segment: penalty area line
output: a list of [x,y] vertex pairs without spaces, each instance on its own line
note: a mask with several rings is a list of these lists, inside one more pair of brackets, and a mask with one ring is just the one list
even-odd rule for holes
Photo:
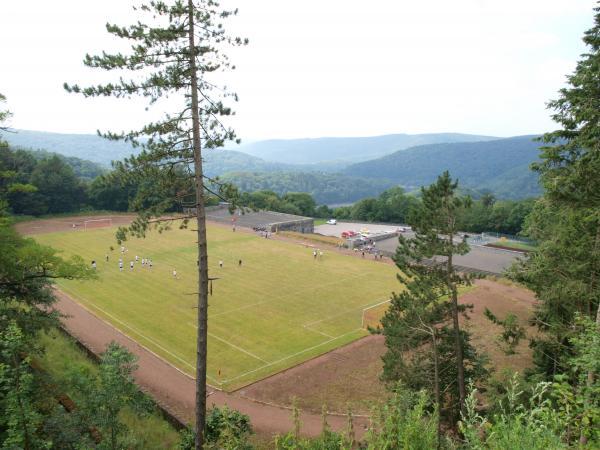
[[[269,362],[252,353],[216,335],[212,333],[208,332],[207,335],[230,346],[231,347],[245,354],[265,363]],[[188,322],[188,325],[196,329],[198,327],[194,324],[189,324]]]
[[390,301],[389,299],[375,304],[371,304],[361,305],[356,307],[334,315],[308,323],[302,326],[306,328],[317,324],[331,320],[353,312],[361,311],[361,312],[367,309],[384,304]]
[[223,383],[228,383],[234,381],[251,374],[259,371],[265,368],[278,364],[282,362],[300,355],[320,347],[328,344],[334,341],[345,337],[349,335],[360,331],[364,331],[363,328],[358,328],[351,331],[330,339],[314,346],[307,348],[296,353],[292,354],[280,359],[266,364],[262,366],[252,370],[243,373],[235,377],[229,379],[223,380]]

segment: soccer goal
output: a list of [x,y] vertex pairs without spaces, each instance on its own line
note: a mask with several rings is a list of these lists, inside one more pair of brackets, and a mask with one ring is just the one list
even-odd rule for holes
[[387,309],[389,307],[386,305],[392,301],[388,299],[362,309],[362,313],[361,328],[365,328],[365,329],[369,326],[376,327],[380,324],[380,320]]
[[109,217],[107,218],[91,219],[83,221],[84,227],[84,231],[88,231],[86,230],[91,229],[106,227],[111,227],[113,223],[112,224],[112,219],[113,218]]

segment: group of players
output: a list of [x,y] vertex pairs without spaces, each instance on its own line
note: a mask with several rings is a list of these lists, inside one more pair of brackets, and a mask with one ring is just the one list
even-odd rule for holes
[[[133,271],[136,264],[141,261],[142,267],[148,267],[150,270],[153,266],[153,261],[149,258],[141,258],[136,254],[134,259],[129,262],[130,271]],[[124,264],[123,257],[127,249],[123,246],[121,246],[121,255],[118,261],[119,271],[123,272],[124,268]],[[95,270],[97,269],[97,265],[96,260],[92,260],[91,263],[92,268]],[[105,260],[108,264],[110,258],[108,252],[105,256]],[[174,277],[176,277],[176,273],[174,270]]]
[[[153,261],[149,258],[141,258],[136,254],[134,259],[129,262],[130,271],[133,271],[136,264],[141,261],[142,267],[147,267],[152,270],[153,265]],[[121,248],[121,255],[118,262],[119,267],[119,271],[123,272],[124,268],[123,256],[127,250],[123,245]],[[97,269],[97,265],[96,260],[92,260],[91,263],[92,268],[95,270]],[[176,269],[173,269],[172,274],[173,278],[177,279],[178,277]],[[108,264],[109,261],[109,254],[105,254],[105,259]],[[219,262],[219,267],[223,269],[223,262],[221,259]],[[240,267],[242,266],[242,261],[240,258],[237,265]],[[196,262],[199,264],[199,261]],[[322,257],[322,251],[321,254]]]

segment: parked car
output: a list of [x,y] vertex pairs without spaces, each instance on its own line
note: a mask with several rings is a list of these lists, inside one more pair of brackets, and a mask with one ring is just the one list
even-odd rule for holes
[[329,219],[326,223],[326,224],[331,225],[335,225],[337,224],[337,220],[335,219]]
[[351,230],[347,230],[342,232],[341,235],[342,238],[347,238],[355,236],[357,233]]

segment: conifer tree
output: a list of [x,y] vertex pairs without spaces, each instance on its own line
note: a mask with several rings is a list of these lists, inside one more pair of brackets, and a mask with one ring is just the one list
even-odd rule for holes
[[[468,253],[469,248],[464,239],[457,237],[456,220],[460,210],[470,205],[470,199],[456,196],[457,184],[446,171],[433,185],[422,189],[422,205],[408,218],[416,237],[409,239],[400,236],[395,261],[400,271],[398,278],[406,289],[398,294],[393,294],[391,305],[382,320],[382,328],[378,331],[385,335],[388,352],[383,356],[384,366],[383,379],[389,382],[399,380],[413,389],[433,388],[435,400],[440,411],[445,408],[455,419],[458,415],[455,406],[462,410],[466,393],[466,378],[478,378],[483,374],[482,362],[470,345],[468,333],[460,329],[459,314],[466,314],[468,306],[458,303],[458,288],[462,285],[471,285],[471,276],[458,273],[453,264],[453,255]],[[446,391],[446,402],[442,393]]]
[[[156,185],[168,193],[173,186],[179,186],[176,199],[182,207],[189,206],[196,223],[198,254],[197,354],[196,375],[196,449],[203,448],[206,404],[206,375],[208,283],[207,246],[204,204],[205,192],[208,188],[203,172],[202,157],[204,150],[223,146],[226,141],[235,139],[235,132],[223,124],[220,118],[232,114],[232,110],[223,102],[238,99],[218,82],[218,72],[234,68],[221,50],[228,45],[244,45],[247,41],[227,34],[221,22],[238,11],[223,10],[215,0],[180,0],[164,1],[152,0],[135,9],[140,18],[135,24],[125,27],[107,24],[107,32],[133,43],[128,53],[103,54],[96,56],[86,55],[84,62],[89,67],[108,70],[131,71],[131,79],[119,78],[115,83],[86,87],[65,84],[65,89],[88,97],[109,96],[124,98],[139,96],[148,99],[151,105],[163,97],[172,96],[179,100],[177,109],[165,115],[163,119],[146,125],[140,129],[121,134],[105,133],[105,137],[124,140],[142,148],[141,153],[115,165],[118,171],[138,180],[153,179]],[[153,218],[160,218],[174,198],[160,201],[149,195],[140,203],[144,208],[131,226],[118,234],[118,239],[124,239],[129,234],[144,236]]]
[[[581,58],[572,74],[567,77],[568,84],[548,106],[553,112],[552,117],[560,128],[544,135],[540,162],[532,165],[539,174],[545,190],[544,195],[529,219],[528,232],[541,240],[540,249],[527,261],[513,269],[514,276],[532,288],[540,300],[540,305],[535,315],[535,321],[546,334],[534,343],[537,354],[538,369],[547,375],[555,375],[566,367],[573,350],[572,342],[581,331],[574,318],[579,314],[586,316],[600,326],[600,7],[596,7],[593,27],[584,33],[583,40],[588,50]],[[590,368],[587,375],[587,385],[592,387],[599,374]],[[584,444],[587,438],[583,433],[581,439]]]
[[588,48],[588,53],[583,54],[573,74],[567,76],[568,86],[560,90],[558,99],[549,102],[549,108],[555,111],[551,118],[562,127],[553,132],[545,134],[542,139],[546,143],[553,144],[542,148],[541,162],[533,165],[533,169],[539,172],[545,191],[544,197],[553,207],[583,215],[579,218],[592,225],[594,229],[592,234],[594,242],[589,250],[588,281],[588,295],[589,309],[597,323],[600,323],[600,157],[600,7],[595,7],[594,27],[585,32],[583,40]]

